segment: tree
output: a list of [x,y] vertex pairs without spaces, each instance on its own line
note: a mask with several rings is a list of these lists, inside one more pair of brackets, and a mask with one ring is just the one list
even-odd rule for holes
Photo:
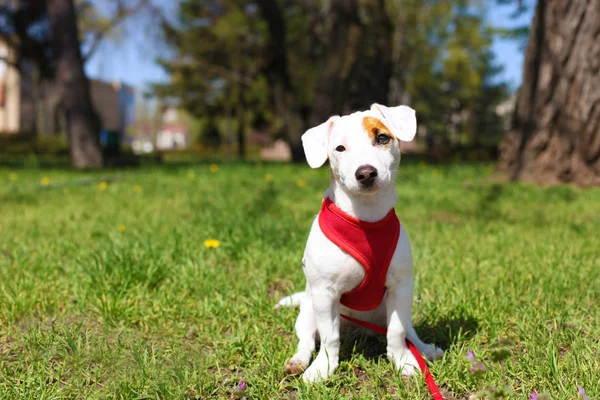
[[[1,3],[0,8],[0,37],[16,54],[15,60],[2,60],[11,62],[11,66],[21,71],[26,64],[31,84],[33,109],[36,117],[35,130],[40,133],[57,123],[50,123],[58,119],[58,109],[67,112],[67,135],[69,140],[73,165],[80,168],[92,168],[102,166],[102,159],[98,157],[100,150],[98,140],[101,124],[91,104],[87,104],[89,97],[89,84],[80,65],[94,52],[109,33],[146,9],[155,19],[160,17],[160,13],[150,0],[108,0],[91,2],[87,0],[61,1],[15,0]],[[65,104],[57,104],[54,91],[58,92],[59,102],[64,101],[68,96],[69,110]],[[56,79],[57,90],[46,90],[46,83],[53,83]],[[107,15],[98,12],[96,6],[103,4],[108,11]],[[85,56],[81,55],[80,47],[86,48]],[[70,24],[64,26],[56,25],[57,21]],[[78,29],[78,23],[82,25],[84,29]],[[94,130],[92,138],[88,130]]]
[[53,56],[56,63],[56,85],[60,93],[61,104],[66,114],[67,128],[67,136],[69,141],[71,158],[73,166],[77,168],[99,168],[103,166],[103,160],[99,142],[99,134],[101,126],[99,118],[92,105],[89,83],[83,69],[83,62],[80,50],[79,35],[77,25],[73,0],[46,0],[48,16],[52,37]]
[[264,78],[259,74],[259,63],[264,27],[255,10],[242,1],[210,1],[199,3],[193,0],[180,3],[178,26],[165,22],[163,27],[166,40],[172,45],[177,55],[171,59],[158,61],[173,76],[169,85],[154,85],[159,96],[176,99],[177,104],[197,118],[203,120],[211,144],[215,143],[215,128],[221,121],[227,131],[232,130],[235,124],[238,154],[242,159],[245,155],[245,132],[253,115],[265,112],[268,101],[268,90],[265,86]]
[[576,0],[567,1],[555,0],[538,0],[526,53],[522,85],[519,92],[511,129],[507,132],[501,145],[501,156],[498,168],[511,179],[551,184],[565,182],[570,182],[580,185],[600,185],[600,3],[596,1]]
[[331,115],[346,113],[367,108],[374,102],[387,103],[391,73],[391,54],[393,26],[387,11],[384,0],[372,0],[359,2],[358,0],[331,0],[327,14],[327,25],[331,26],[324,38],[324,55],[316,83],[309,125],[314,126],[323,122]]
[[[187,0],[180,4],[178,25],[164,27],[177,55],[162,62],[173,77],[169,84],[157,87],[160,95],[177,97],[182,105],[197,116],[232,114],[231,94],[267,92],[263,102],[250,101],[244,104],[245,109],[275,110],[274,122],[290,145],[294,162],[305,159],[300,138],[307,128],[322,122],[330,116],[368,108],[373,102],[409,103],[418,111],[420,123],[426,122],[429,132],[446,138],[450,129],[460,141],[473,141],[491,130],[480,131],[482,124],[493,121],[494,106],[507,96],[506,86],[495,81],[499,71],[490,52],[493,31],[484,24],[484,13],[476,0],[442,0],[434,2],[418,2],[398,0],[261,1],[239,0],[198,2]],[[206,107],[222,103],[221,111]]]
[[442,0],[434,2],[407,2],[399,0],[391,0],[390,4],[395,23],[395,31],[392,51],[393,67],[389,100],[392,104],[409,103],[417,112],[420,129],[424,130],[428,139],[459,145],[472,145],[497,143],[499,139],[498,126],[499,120],[494,107],[509,96],[508,87],[497,78],[502,69],[497,65],[490,48],[495,32],[485,21],[486,8],[475,2],[464,0]]

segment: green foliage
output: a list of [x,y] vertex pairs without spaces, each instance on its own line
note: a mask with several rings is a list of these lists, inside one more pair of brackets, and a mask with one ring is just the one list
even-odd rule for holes
[[[241,379],[246,382],[247,399],[429,399],[422,376],[402,379],[385,357],[385,339],[356,333],[343,338],[340,368],[328,382],[309,386],[283,372],[284,361],[294,353],[297,343],[293,329],[298,309],[271,310],[280,297],[305,288],[301,260],[306,238],[329,180],[329,170],[277,164],[219,163],[216,169],[207,164],[169,165],[141,170],[75,172],[59,168],[0,170],[0,399],[66,398],[107,399],[231,399]],[[422,339],[446,349],[445,357],[429,365],[446,398],[466,398],[480,391],[508,387],[507,399],[528,399],[531,392],[546,393],[556,399],[581,399],[576,387],[583,387],[589,398],[600,398],[598,343],[600,335],[600,267],[597,248],[597,224],[600,190],[495,183],[489,176],[494,166],[485,164],[420,165],[405,156],[400,170],[398,215],[410,235],[415,264],[414,326]],[[466,352],[471,348],[487,370],[474,375]],[[510,355],[499,362],[492,361],[497,348],[510,348]],[[207,238],[220,240],[219,248],[205,248]]]
[[[259,115],[270,119],[268,92],[265,78],[259,73],[260,66],[259,61],[260,49],[264,46],[265,26],[257,14],[242,1],[211,1],[199,3],[193,0],[187,0],[180,3],[179,19],[175,27],[165,23],[164,28],[166,39],[175,48],[176,56],[172,59],[159,61],[173,76],[169,85],[155,85],[156,92],[163,97],[176,98],[180,106],[189,111],[194,117],[212,121],[204,126],[212,127],[234,117],[238,106],[244,106],[244,112],[252,119]],[[212,139],[204,137],[206,143],[210,143]]]
[[[395,75],[391,77],[401,82],[401,92],[392,98],[406,98],[417,111],[420,122],[430,134],[455,143],[496,142],[503,130],[502,122],[495,112],[495,106],[508,97],[508,88],[497,78],[500,70],[493,57],[490,46],[496,31],[485,22],[486,7],[476,0],[446,0],[433,2],[385,0],[386,12],[396,31],[394,35]],[[266,46],[268,39],[267,27],[253,0],[239,0],[198,2],[187,0],[180,4],[178,23],[164,26],[165,34],[174,51],[174,58],[160,61],[171,74],[171,83],[155,87],[160,96],[172,97],[197,117],[221,119],[233,115],[235,106],[241,103],[252,119],[259,117],[278,126],[283,125],[273,113],[273,92],[263,74],[269,57]],[[303,116],[307,121],[312,109],[319,79],[326,59],[331,21],[325,2],[280,2],[286,29],[286,53],[293,92]],[[359,48],[356,57],[373,58],[369,46]],[[364,29],[369,30],[369,18],[363,18]],[[369,92],[360,95],[369,98]]]
[[481,143],[490,138],[497,141],[503,132],[500,118],[495,114],[495,106],[507,98],[509,93],[506,84],[497,81],[501,68],[495,62],[491,49],[494,31],[484,21],[486,9],[475,2],[456,0],[446,0],[435,2],[409,2],[410,7],[406,7],[404,2],[390,1],[394,14],[399,18],[397,29],[401,30],[402,41],[398,43],[399,63],[403,71],[407,96],[416,110],[421,125],[425,127],[429,134],[453,143]]

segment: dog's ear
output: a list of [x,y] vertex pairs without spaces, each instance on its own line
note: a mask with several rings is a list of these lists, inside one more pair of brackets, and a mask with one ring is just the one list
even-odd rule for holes
[[329,136],[333,128],[335,122],[340,116],[332,116],[324,123],[310,129],[303,134],[301,138],[307,161],[311,168],[318,168],[324,164],[328,157],[327,148],[329,140]]
[[376,103],[371,106],[371,110],[382,115],[393,134],[399,139],[407,142],[412,141],[416,133],[417,123],[415,110],[407,106],[387,107]]

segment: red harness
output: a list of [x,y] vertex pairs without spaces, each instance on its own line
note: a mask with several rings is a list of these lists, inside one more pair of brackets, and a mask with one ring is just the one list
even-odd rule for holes
[[[386,289],[385,284],[387,272],[400,235],[400,223],[393,208],[382,220],[375,222],[368,222],[359,220],[347,214],[334,204],[329,198],[325,198],[319,217],[319,225],[325,236],[344,251],[348,253],[362,265],[365,271],[365,276],[362,282],[355,288],[343,294],[340,301],[343,306],[360,311],[368,311],[377,308],[382,302]],[[426,383],[435,400],[444,400],[423,358],[416,347],[406,338],[407,345],[415,357],[421,370],[425,376]],[[342,317],[354,323],[381,334],[386,335],[387,328],[341,314]]]
[[387,272],[400,235],[400,223],[393,208],[382,220],[375,222],[367,222],[359,220],[347,214],[334,204],[330,199],[326,198],[323,202],[322,209],[319,215],[319,225],[325,236],[359,262],[365,270],[365,276],[362,282],[355,288],[349,292],[343,294],[340,303],[349,308],[360,311],[368,311],[377,308],[380,304],[386,291],[385,284]]

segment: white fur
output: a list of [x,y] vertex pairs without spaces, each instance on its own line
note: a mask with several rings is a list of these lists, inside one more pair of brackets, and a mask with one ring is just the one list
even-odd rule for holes
[[[373,311],[361,312],[349,309],[339,304],[342,294],[353,289],[361,283],[364,277],[364,270],[361,264],[328,239],[321,230],[316,218],[308,238],[303,259],[303,264],[306,281],[306,290],[281,300],[276,307],[300,305],[300,312],[295,325],[296,333],[299,340],[298,351],[286,364],[286,372],[299,372],[308,367],[303,374],[303,380],[310,382],[328,378],[335,370],[339,363],[340,329],[351,324],[341,318],[340,313],[383,326],[387,326],[387,355],[404,375],[413,375],[419,370],[417,362],[405,343],[406,337],[429,359],[435,359],[444,354],[441,350],[420,340],[412,326],[412,306],[413,288],[412,255],[408,236],[402,224],[398,242],[387,273],[386,282],[387,292],[381,305]],[[307,159],[312,168],[320,166],[329,158],[331,167],[331,185],[325,195],[346,213],[361,220],[373,222],[382,219],[397,202],[394,183],[400,159],[400,148],[398,140],[393,140],[389,146],[376,145],[362,126],[363,118],[368,116],[380,119],[396,137],[402,140],[411,140],[416,130],[416,120],[414,110],[405,106],[391,108],[374,104],[369,111],[355,113],[347,116],[330,118],[327,122],[306,132],[302,139]],[[355,176],[356,169],[364,164],[377,168],[378,174],[373,187],[367,190],[361,187]],[[321,343],[320,350],[315,360],[310,364],[318,332]],[[346,150],[342,152],[335,150],[342,144]]]

